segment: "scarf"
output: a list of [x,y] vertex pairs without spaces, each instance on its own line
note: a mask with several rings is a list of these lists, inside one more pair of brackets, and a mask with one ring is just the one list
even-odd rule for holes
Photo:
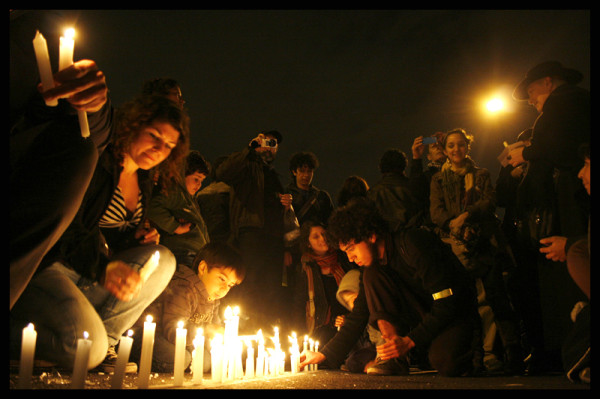
[[338,287],[345,273],[338,261],[338,254],[334,251],[321,256],[310,253],[303,255],[304,261],[308,261],[312,260],[323,270],[329,267],[331,275],[335,278]]
[[465,164],[463,167],[453,170],[450,162],[448,159],[441,168],[442,176],[442,184],[451,201],[455,202],[457,201],[456,194],[464,189],[465,195],[461,203],[461,210],[463,210],[473,202],[475,186],[475,180],[474,176],[475,170],[475,165],[471,158],[468,155],[465,159]]

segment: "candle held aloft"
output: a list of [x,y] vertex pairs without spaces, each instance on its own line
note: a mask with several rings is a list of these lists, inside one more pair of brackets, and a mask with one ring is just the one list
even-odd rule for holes
[[183,385],[185,365],[186,341],[187,333],[187,329],[183,329],[184,325],[183,321],[179,321],[178,326],[176,330],[176,338],[174,360],[174,385],[179,386]]
[[[74,40],[75,31],[72,27],[65,31],[65,36],[60,37],[59,58],[59,72],[73,64]],[[89,125],[86,112],[78,110],[77,111],[80,127],[82,137],[89,137],[90,133],[89,129]]]
[[117,360],[113,377],[111,383],[111,389],[121,389],[125,372],[126,365],[129,359],[133,341],[134,340],[130,337],[134,334],[132,330],[128,330],[127,336],[122,336],[119,342],[119,347],[117,356]]
[[72,389],[83,389],[85,385],[85,381],[87,374],[92,341],[88,339],[89,335],[85,330],[82,338],[78,339],[76,353],[74,362],[71,386]]
[[153,319],[152,316],[148,315],[144,324],[140,361],[137,388],[144,389],[148,388],[149,378],[151,367],[155,334],[156,327],[156,323],[153,323]]
[[[37,30],[33,42],[34,50],[36,57],[36,59],[42,85],[42,90],[45,91],[54,88],[54,80],[50,62],[49,54],[46,40],[42,34]],[[47,106],[58,106],[58,100],[54,100],[46,103]]]
[[37,334],[32,323],[30,323],[23,329],[22,336],[22,342],[20,363],[19,376],[19,382],[18,387],[21,389],[31,389],[31,381],[33,366]]

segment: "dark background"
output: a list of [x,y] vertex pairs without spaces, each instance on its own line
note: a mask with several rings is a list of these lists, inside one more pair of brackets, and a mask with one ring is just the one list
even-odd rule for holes
[[[510,96],[514,87],[535,64],[552,59],[583,72],[582,86],[590,88],[590,10],[391,10],[279,10],[86,10],[80,12],[76,22],[75,59],[93,58],[106,74],[112,100],[117,106],[139,93],[145,80],[158,77],[170,77],[179,81],[192,121],[192,148],[200,151],[209,160],[240,150],[262,130],[278,129],[284,136],[275,164],[285,186],[289,183],[288,160],[295,151],[313,151],[321,161],[312,184],[328,191],[335,198],[343,180],[350,175],[361,175],[372,185],[379,179],[378,160],[386,148],[400,148],[410,157],[414,137],[461,127],[476,136],[471,154],[476,163],[491,170],[493,177],[499,172],[498,156],[504,140],[513,142],[518,133],[532,125],[537,115],[533,107],[513,100]],[[493,117],[483,111],[482,100],[495,93],[503,95],[510,109]]]

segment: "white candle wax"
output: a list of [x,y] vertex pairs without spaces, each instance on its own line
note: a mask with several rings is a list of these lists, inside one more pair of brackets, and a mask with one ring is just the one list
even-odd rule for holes
[[193,342],[194,344],[194,351],[192,355],[192,364],[193,384],[201,384],[203,380],[203,374],[204,352],[204,343],[205,339],[203,335],[203,329],[199,328],[196,336]]
[[176,330],[176,338],[174,360],[174,385],[179,386],[183,385],[185,364],[186,343],[187,329],[183,328],[184,324],[183,321],[180,321]]
[[[319,341],[316,341],[315,344],[315,352],[318,352],[319,345]],[[318,364],[314,364],[314,369],[315,371],[318,370]]]
[[139,272],[143,282],[144,281],[145,282],[158,266],[160,258],[160,254],[157,250],[150,258],[142,267]]
[[74,29],[70,28],[65,31],[65,36],[60,36],[59,61],[59,71],[60,71],[72,65],[73,64],[74,42]]
[[[44,91],[54,88],[54,82],[46,40],[40,32],[36,30],[36,34],[33,41],[34,50],[43,90]],[[58,105],[58,100],[55,100],[45,103],[49,106],[54,106]]]
[[120,338],[119,344],[119,348],[117,356],[117,360],[114,373],[111,384],[111,389],[121,389],[125,372],[126,365],[129,359],[130,354],[133,341],[131,337],[133,333],[133,330],[128,330],[128,335]]
[[219,382],[222,380],[222,376],[223,348],[223,338],[220,334],[216,334],[211,341],[211,377],[213,382]]
[[[70,28],[65,31],[65,36],[61,37],[60,36],[59,58],[59,72],[73,64],[74,42],[74,38],[75,32],[73,28]],[[77,110],[82,137],[89,137],[90,133],[89,129],[89,125],[86,112]]]
[[83,389],[85,384],[85,380],[87,375],[89,360],[90,351],[92,343],[92,341],[88,339],[89,336],[87,332],[83,332],[83,338],[78,339],[76,352],[73,369],[71,387],[73,389]]
[[142,347],[140,359],[140,365],[138,375],[138,388],[143,389],[148,389],[149,377],[151,369],[156,323],[152,323],[152,316],[148,315],[144,324],[142,343]]
[[254,364],[255,360],[254,353],[254,349],[251,342],[247,342],[247,350],[246,365],[245,376],[248,378],[253,378],[255,374],[254,369]]
[[32,323],[30,323],[23,329],[22,336],[22,342],[20,363],[19,376],[19,382],[18,387],[22,389],[31,389],[31,380],[33,367],[34,357],[37,334]]
[[258,377],[262,377],[264,373],[265,355],[264,341],[261,329],[257,333],[257,339],[258,351],[257,355],[255,375]]

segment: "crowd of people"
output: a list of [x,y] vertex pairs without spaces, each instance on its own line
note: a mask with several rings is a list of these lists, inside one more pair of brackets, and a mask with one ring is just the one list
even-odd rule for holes
[[[475,138],[462,128],[414,138],[410,159],[399,148],[383,151],[379,165],[381,179],[370,186],[361,176],[342,177],[335,204],[330,194],[312,183],[320,163],[315,153],[299,150],[289,159],[290,183],[285,186],[273,165],[285,135],[273,129],[253,134],[232,153],[210,161],[190,146],[189,119],[179,84],[173,78],[144,81],[141,92],[117,109],[111,104],[104,75],[94,61],[82,60],[54,75],[55,88],[42,92],[30,41],[36,30],[45,28],[35,14],[11,15],[10,328],[10,359],[18,359],[22,328],[32,321],[38,330],[37,361],[72,368],[77,340],[86,330],[93,339],[88,368],[113,371],[120,337],[130,328],[139,337],[147,313],[158,323],[152,370],[172,371],[176,324],[183,319],[188,330],[187,365],[191,360],[193,334],[199,326],[209,333],[220,331],[224,305],[242,306],[240,329],[248,333],[275,325],[320,340],[320,351],[302,353],[302,366],[313,364],[375,375],[407,375],[412,368],[433,369],[446,376],[480,375],[484,373],[526,374],[563,370],[572,381],[590,381],[590,146],[590,92],[577,86],[582,74],[552,60],[531,68],[512,93],[516,101],[528,101],[540,115],[507,149],[500,174],[495,177],[468,155]],[[88,112],[91,136],[81,138],[76,110]],[[127,372],[136,372],[140,348],[134,345]],[[210,369],[210,353],[206,348],[204,370]],[[60,99],[57,108],[44,105],[50,99]],[[505,209],[502,220],[497,215],[497,206]]]

